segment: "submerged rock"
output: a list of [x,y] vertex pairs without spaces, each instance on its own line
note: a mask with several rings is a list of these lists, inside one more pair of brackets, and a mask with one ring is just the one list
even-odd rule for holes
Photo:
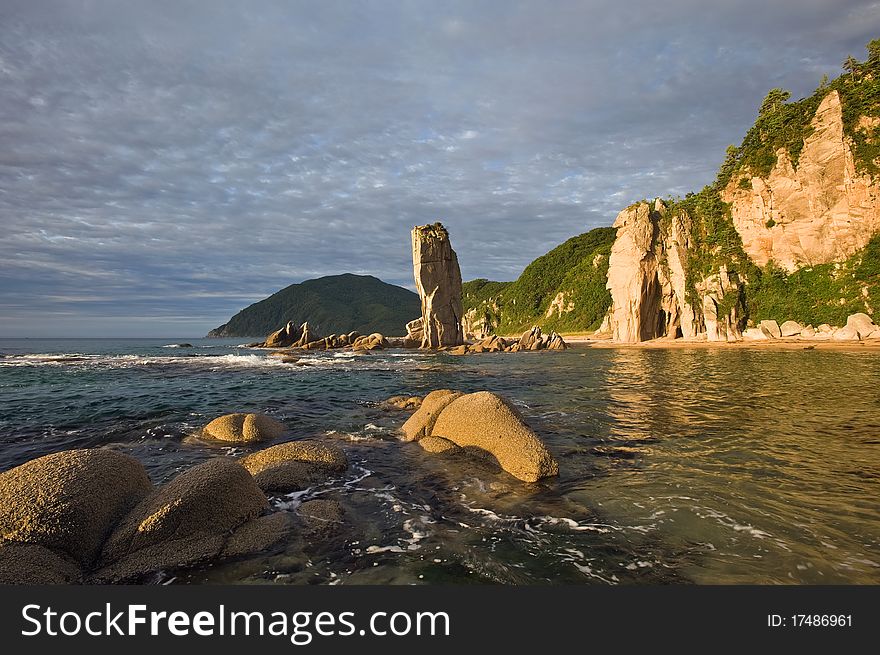
[[388,398],[383,404],[388,407],[393,407],[393,408],[406,410],[411,409],[418,409],[422,402],[422,398],[417,396],[411,396],[399,395]]
[[558,464],[540,439],[525,423],[519,412],[507,400],[490,392],[484,391],[457,397],[443,408],[430,431],[430,436],[442,437],[463,448],[478,448],[491,454],[505,471],[523,481],[534,482],[546,477],[558,475]]
[[[129,456],[106,448],[62,451],[35,459],[0,474],[0,543],[21,542],[43,547],[82,566],[89,566],[98,555],[105,539],[118,521],[151,491],[152,486],[142,465]],[[49,555],[31,548],[26,555],[36,561],[52,559]]]
[[206,425],[203,430],[203,436],[216,440],[234,442],[257,442],[273,440],[281,437],[285,429],[284,425],[272,418],[261,414],[255,414],[233,413],[216,418]]
[[313,536],[330,533],[337,531],[342,527],[344,518],[344,509],[338,501],[327,499],[316,499],[302,503],[297,509],[297,513],[304,520],[306,532]]

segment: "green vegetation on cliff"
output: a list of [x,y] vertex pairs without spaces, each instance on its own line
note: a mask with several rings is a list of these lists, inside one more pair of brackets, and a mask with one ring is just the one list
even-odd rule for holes
[[366,334],[378,332],[389,335],[401,335],[405,333],[405,324],[420,315],[421,309],[418,295],[404,288],[388,284],[374,277],[348,274],[313,279],[289,286],[239,312],[227,323],[211,331],[208,336],[217,337],[236,336],[263,337],[292,321],[298,325],[307,320],[319,334],[346,333],[354,330]]
[[812,131],[811,122],[822,99],[835,90],[840,94],[844,132],[852,141],[854,159],[858,170],[874,175],[880,173],[880,125],[858,127],[861,116],[880,117],[880,39],[876,39],[867,44],[868,58],[862,63],[850,57],[845,64],[847,72],[830,82],[825,79],[811,96],[789,103],[790,92],[777,88],[771,90],[764,99],[753,127],[748,131],[739,147],[728,146],[727,156],[719,171],[716,186],[722,188],[739,173],[748,170],[752,175],[767,177],[777,161],[776,151],[780,148],[786,148],[794,166],[797,165],[804,141]]
[[764,319],[793,320],[802,323],[844,325],[848,315],[859,312],[875,313],[877,302],[880,298],[880,234],[873,237],[866,247],[843,262],[825,264],[808,267],[789,273],[771,263],[753,273],[746,290],[751,318],[757,322]]
[[608,258],[615,236],[614,228],[606,227],[595,229],[570,239],[528,265],[515,282],[494,282],[483,279],[472,280],[463,284],[463,303],[466,314],[483,321],[500,334],[516,333],[538,324],[542,329],[569,332],[594,330],[599,327],[610,303],[610,293],[605,289],[608,267]]

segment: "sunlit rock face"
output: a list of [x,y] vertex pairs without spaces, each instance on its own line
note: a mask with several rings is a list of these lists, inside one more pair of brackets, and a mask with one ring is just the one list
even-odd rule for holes
[[[836,90],[822,100],[811,122],[812,132],[805,138],[796,169],[786,149],[777,150],[777,163],[766,178],[749,176],[748,171],[734,175],[722,193],[722,200],[730,204],[733,223],[742,238],[744,251],[761,267],[771,260],[789,271],[805,266],[844,260],[866,245],[872,236],[880,230],[880,182],[857,172],[848,139],[844,132],[841,102]],[[863,129],[871,124],[863,119],[858,125]]]
[[415,284],[421,300],[422,316],[422,348],[435,348],[463,344],[462,311],[462,282],[457,256],[452,247],[447,230],[439,222],[431,225],[417,226],[412,229],[412,252]]

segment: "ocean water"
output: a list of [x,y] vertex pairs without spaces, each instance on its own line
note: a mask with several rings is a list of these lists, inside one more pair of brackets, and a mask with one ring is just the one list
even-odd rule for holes
[[[488,354],[464,357],[409,351],[388,351],[366,355],[334,352],[305,354],[298,364],[285,364],[236,340],[187,340],[193,348],[172,347],[181,340],[21,340],[0,340],[0,471],[63,448],[110,446],[137,456],[158,484],[208,457],[240,455],[248,449],[212,446],[191,436],[212,417],[237,410],[269,413],[289,426],[285,439],[318,438],[341,446],[353,464],[345,475],[302,493],[272,497],[274,511],[291,511],[308,498],[336,498],[346,507],[346,529],[334,537],[309,542],[297,534],[275,551],[154,580],[178,583],[448,583],[565,584],[880,583],[880,353],[727,349],[659,350],[573,348],[563,353]],[[532,486],[474,463],[450,461],[398,440],[396,431],[410,414],[382,408],[381,401],[394,394],[423,394],[437,388],[496,391],[511,399],[559,460],[560,477]]]

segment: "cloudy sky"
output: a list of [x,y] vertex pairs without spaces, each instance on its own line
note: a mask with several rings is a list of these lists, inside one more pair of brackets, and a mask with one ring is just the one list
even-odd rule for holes
[[812,92],[824,73],[834,77],[848,53],[864,59],[864,43],[880,35],[880,4],[871,1],[817,0],[711,2],[707,0],[472,1],[134,1],[0,2],[0,336],[199,336],[228,319],[237,310],[295,281],[349,271],[412,287],[408,231],[413,225],[442,220],[450,230],[465,278],[514,279],[528,262],[573,235],[611,223],[620,208],[640,198],[685,193],[711,182],[727,144],[740,141],[768,88],[782,85],[799,98]]

